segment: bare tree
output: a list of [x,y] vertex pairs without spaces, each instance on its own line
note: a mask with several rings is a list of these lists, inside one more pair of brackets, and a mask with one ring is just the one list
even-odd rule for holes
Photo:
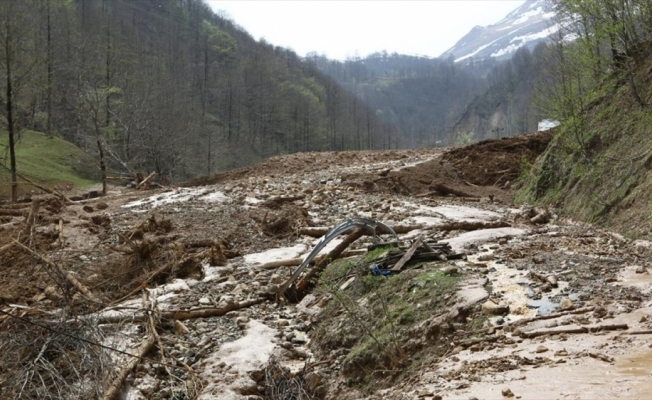
[[18,189],[15,144],[20,130],[16,116],[16,99],[21,86],[29,76],[36,62],[34,52],[30,50],[34,43],[33,18],[29,18],[33,9],[30,1],[25,0],[0,1],[0,64],[4,77],[5,108],[6,112],[12,188],[12,201],[17,202]]

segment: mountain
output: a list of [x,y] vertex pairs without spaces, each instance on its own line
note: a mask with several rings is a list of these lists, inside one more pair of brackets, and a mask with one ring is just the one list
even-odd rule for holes
[[473,65],[457,64],[447,59],[433,59],[397,54],[388,54],[384,52],[372,54],[362,59],[353,59],[342,62],[314,55],[311,59],[319,70],[329,75],[355,95],[372,110],[379,120],[394,136],[391,140],[393,147],[416,147],[447,143],[443,133],[456,122],[471,100],[485,91],[487,87],[485,77],[494,63],[489,60],[485,63],[479,62]]
[[497,23],[486,27],[476,26],[450,49],[443,53],[440,57],[445,58],[453,57],[455,63],[470,59],[486,59],[491,58],[499,60],[510,59],[518,49],[525,47],[531,49],[560,30],[562,24],[555,18],[556,14],[547,0],[528,0]]

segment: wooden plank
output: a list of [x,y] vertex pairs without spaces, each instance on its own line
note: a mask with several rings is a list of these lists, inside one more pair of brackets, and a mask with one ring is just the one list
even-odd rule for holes
[[420,247],[423,241],[423,236],[419,236],[408,250],[394,266],[390,271],[396,272],[400,271],[406,263],[410,261],[410,260],[414,254],[418,247]]

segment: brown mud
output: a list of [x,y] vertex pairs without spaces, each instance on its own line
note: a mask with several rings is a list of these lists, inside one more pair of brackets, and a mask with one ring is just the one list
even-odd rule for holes
[[[66,204],[46,195],[36,218],[29,219],[29,207],[0,204],[0,311],[0,384],[2,397],[41,397],[47,392],[70,398],[95,398],[102,394],[131,357],[70,338],[78,337],[135,355],[143,341],[153,341],[121,388],[123,398],[267,399],[284,397],[339,399],[425,399],[516,398],[643,398],[651,389],[648,350],[652,343],[652,285],[648,244],[555,216],[555,211],[513,206],[511,186],[523,167],[542,151],[549,136],[539,134],[479,143],[465,148],[366,152],[310,153],[276,157],[249,168],[201,178],[174,189],[142,191],[113,187],[108,196]],[[352,216],[370,217],[394,226],[412,227],[399,237],[404,249],[418,237],[449,243],[454,250],[466,253],[466,259],[406,264],[404,271],[388,278],[373,277],[368,270],[383,252],[365,252],[373,239],[366,235],[349,247],[359,255],[329,264],[313,291],[298,305],[274,301],[273,293],[295,269],[268,263],[304,257],[316,243],[305,228],[328,228]]]

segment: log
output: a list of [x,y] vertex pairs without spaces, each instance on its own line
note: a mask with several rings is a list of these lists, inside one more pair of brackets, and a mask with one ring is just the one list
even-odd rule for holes
[[[326,227],[305,227],[300,230],[300,234],[312,237],[319,238],[325,235],[332,228]],[[417,225],[397,225],[391,227],[396,234],[402,234],[410,232],[414,230],[425,228],[423,224],[419,224]],[[380,234],[387,233],[381,228],[376,228],[376,234]],[[365,235],[370,235],[369,230],[366,230],[362,233]]]
[[451,194],[458,197],[475,198],[480,197],[466,192],[451,188],[441,183],[435,183],[430,186],[429,189],[436,191],[444,195]]
[[[231,311],[247,308],[268,301],[264,298],[259,298],[237,303],[233,303],[229,304],[224,307],[195,309],[193,310],[169,310],[161,313],[161,318],[173,320],[187,320],[191,319],[215,317],[224,315]],[[147,321],[149,317],[145,314],[139,315],[120,315],[104,316],[98,318],[92,321],[97,324],[137,322]]]
[[[311,281],[326,268],[331,261],[339,257],[342,252],[351,244],[364,235],[364,230],[359,228],[352,232],[337,246],[325,257],[317,263],[317,265],[310,270],[296,285],[297,289],[298,297],[302,298],[304,293],[310,288],[312,284]],[[287,289],[293,282],[288,282],[279,290],[278,295],[279,297],[283,295]]]
[[[52,194],[64,200],[66,204],[72,204],[72,201],[64,195],[58,192],[36,183],[22,175],[23,174],[16,173],[17,176],[26,182],[35,187],[47,193]],[[9,169],[5,165],[0,163],[0,167],[1,166],[9,171]]]
[[28,212],[27,210],[19,209],[9,209],[3,208],[1,209],[0,210],[0,215],[3,216],[25,216]]
[[58,270],[61,274],[65,276],[67,281],[73,286],[81,293],[91,300],[97,302],[99,302],[90,291],[69,272],[48,259],[17,241],[13,240],[14,243],[29,253],[36,258],[45,263],[51,268]]
[[[303,258],[293,258],[291,259],[287,259],[275,261],[259,265],[254,267],[257,270],[265,270],[288,266],[299,266],[303,262]],[[368,252],[363,249],[358,250],[345,251],[337,257],[339,258],[345,258],[365,254]],[[322,260],[324,256],[317,256],[310,264],[314,264]]]
[[531,222],[537,224],[542,224],[546,223],[550,221],[550,214],[548,210],[544,210],[540,212],[535,216],[530,219]]
[[625,332],[621,334],[625,335],[648,335],[652,334],[652,330],[640,330],[638,331]]
[[518,320],[511,324],[508,325],[514,327],[518,326],[522,326],[535,321],[553,319],[564,316],[569,315],[583,314],[595,310],[595,307],[591,306],[591,307],[582,308],[582,309],[573,310],[551,314],[545,316],[541,316],[524,319]]
[[40,206],[40,202],[37,198],[31,202],[33,203],[32,204],[30,210],[26,218],[24,230],[24,232],[30,232],[33,226],[38,218],[38,215]]
[[14,243],[13,241],[1,247],[0,248],[0,255],[12,247],[13,247]]
[[149,181],[152,177],[156,175],[156,172],[152,172],[143,180],[136,186],[136,189],[139,189]]
[[2,224],[0,226],[0,231],[8,230],[11,229],[20,224],[19,222],[8,222],[10,223]]
[[408,250],[390,270],[394,272],[399,272],[407,262],[409,262],[412,257],[417,249],[417,248],[421,246],[423,240],[423,236],[419,236]]
[[63,232],[63,219],[59,219],[59,233],[58,237],[60,242],[61,248],[65,247],[65,242]]
[[593,333],[603,331],[625,330],[629,329],[627,324],[615,324],[613,325],[604,325],[588,327],[581,327],[561,329],[552,329],[535,331],[525,332],[521,332],[520,337],[523,338],[531,338],[548,335],[563,334],[576,334]]
[[128,376],[136,367],[140,361],[152,348],[156,340],[154,334],[149,334],[148,336],[139,346],[136,354],[118,374],[104,393],[103,400],[113,400],[117,398]]
[[611,357],[604,355],[604,354],[589,352],[588,355],[592,358],[598,359],[602,361],[610,363],[614,361],[615,360]]
[[325,227],[306,227],[300,229],[300,234],[312,237],[319,238],[325,235],[330,229],[331,228]]
[[453,222],[434,226],[430,229],[436,230],[447,231],[461,230],[462,231],[471,231],[483,229],[492,229],[506,227],[511,227],[511,225],[504,221],[495,221],[493,222]]
[[429,191],[429,192],[418,194],[413,197],[420,198],[435,196],[441,196],[441,193],[437,191]]
[[0,210],[10,209],[14,209],[14,210],[18,209],[22,209],[26,211],[27,208],[31,207],[31,204],[29,203],[15,203],[13,204],[3,204],[2,208],[0,208]]

